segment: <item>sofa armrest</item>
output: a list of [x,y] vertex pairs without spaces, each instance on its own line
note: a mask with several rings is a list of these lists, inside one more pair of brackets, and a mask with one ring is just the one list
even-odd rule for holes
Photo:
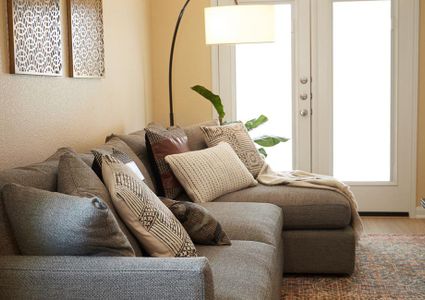
[[156,258],[76,257],[43,257],[21,256],[0,256],[0,299],[103,299],[214,299],[214,292],[212,274],[208,261],[205,257],[193,258]]

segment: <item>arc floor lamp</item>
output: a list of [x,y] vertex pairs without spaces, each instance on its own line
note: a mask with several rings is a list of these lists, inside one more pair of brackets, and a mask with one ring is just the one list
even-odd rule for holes
[[[209,7],[205,9],[205,26],[206,44],[210,45],[217,44],[259,43],[266,42],[273,42],[275,37],[275,18],[274,7],[271,5],[239,5],[238,1],[234,0],[234,5]],[[173,88],[173,67],[175,44],[182,19],[186,9],[191,0],[186,0],[179,14],[175,28],[171,46],[169,66],[169,92],[170,126],[174,126]]]

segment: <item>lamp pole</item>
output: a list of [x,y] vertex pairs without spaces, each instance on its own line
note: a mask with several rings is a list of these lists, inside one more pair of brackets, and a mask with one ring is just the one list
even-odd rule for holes
[[[185,12],[186,8],[191,0],[186,0],[186,1],[182,8],[178,17],[173,36],[171,47],[169,65],[169,110],[170,110],[169,114],[170,126],[174,126],[174,117],[173,96],[173,65],[174,57],[175,45],[181,21]],[[238,0],[234,0],[235,5],[239,5]]]

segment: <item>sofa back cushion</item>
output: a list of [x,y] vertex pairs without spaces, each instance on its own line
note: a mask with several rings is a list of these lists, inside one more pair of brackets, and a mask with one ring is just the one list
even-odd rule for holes
[[59,160],[57,184],[58,186],[57,191],[60,193],[80,197],[96,197],[104,201],[116,219],[120,228],[129,241],[134,251],[136,256],[142,256],[142,252],[137,241],[121,220],[114,207],[108,191],[106,187],[91,168],[79,158],[75,152],[70,151],[61,156],[60,160]]
[[[32,187],[49,191],[56,191],[57,187],[57,169],[60,156],[69,151],[69,148],[60,148],[50,157],[46,161],[12,169],[4,170],[0,172],[0,190],[7,184],[12,183]],[[3,201],[0,194],[0,255],[12,255],[19,254],[17,246],[11,231],[9,223],[6,217]],[[82,155],[83,160],[88,163],[94,159],[91,155]]]
[[[149,162],[148,154],[147,152],[145,140],[145,131],[143,130],[127,135],[120,135],[112,134],[106,138],[106,144],[100,148],[105,149],[110,149],[114,148],[128,155],[130,159],[136,162],[137,165],[145,178],[144,181],[152,191],[157,192],[156,183],[152,167]],[[131,152],[129,156],[129,151]]]
[[202,130],[201,127],[210,126],[219,126],[219,124],[218,120],[211,120],[213,121],[209,121],[189,126],[185,127],[181,127],[185,132],[188,138],[188,144],[191,151],[202,150],[208,147],[208,146],[205,141],[204,135]]

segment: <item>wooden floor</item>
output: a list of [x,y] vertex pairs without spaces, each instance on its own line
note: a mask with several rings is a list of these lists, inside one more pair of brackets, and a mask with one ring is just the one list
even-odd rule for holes
[[407,217],[362,217],[364,224],[365,233],[371,234],[375,233],[376,234],[425,234],[425,219],[411,219]]

